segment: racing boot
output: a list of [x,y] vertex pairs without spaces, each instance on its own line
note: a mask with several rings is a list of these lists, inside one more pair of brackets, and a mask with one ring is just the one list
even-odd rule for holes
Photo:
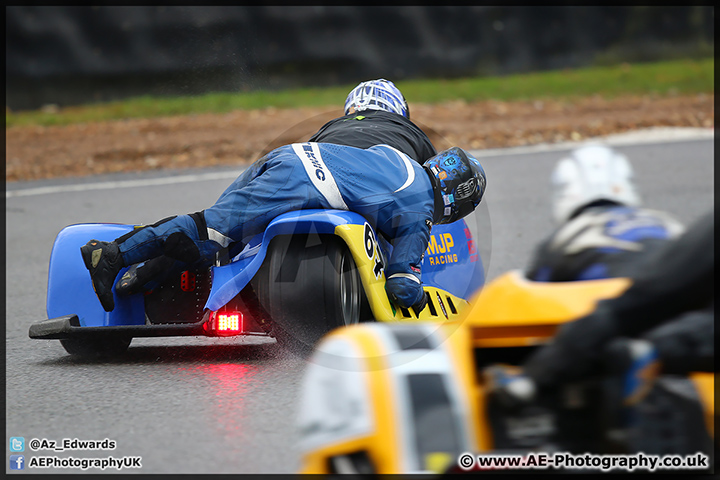
[[[149,260],[143,263],[132,265],[121,277],[118,281],[115,286],[116,293],[120,295],[130,295],[138,293],[144,290],[150,290],[163,281],[172,270],[177,261],[167,256],[161,256]],[[152,285],[148,285],[151,281]]]
[[111,312],[114,308],[114,301],[112,289],[113,284],[117,275],[124,265],[122,256],[116,242],[106,242],[95,240],[91,240],[85,245],[81,247],[81,252],[84,263],[90,274],[94,291],[98,297],[105,311]]
[[508,410],[516,410],[531,403],[535,399],[536,393],[536,387],[534,381],[524,374],[520,368],[508,365],[496,364],[498,365],[492,365],[484,369],[482,375],[486,383],[488,396],[494,397],[501,406]]
[[115,286],[116,293],[120,295],[132,295],[143,290],[144,283],[139,279],[138,272],[141,264],[135,264],[129,267],[129,268],[117,282]]

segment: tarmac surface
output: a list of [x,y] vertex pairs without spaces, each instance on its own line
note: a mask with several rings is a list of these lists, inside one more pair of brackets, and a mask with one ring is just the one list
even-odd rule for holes
[[[56,235],[67,224],[97,222],[146,224],[171,215],[198,211],[212,204],[239,170],[226,167],[209,169],[120,174],[6,184],[6,438],[13,437],[24,437],[26,466],[32,457],[51,456],[62,458],[142,457],[140,469],[122,471],[132,473],[295,473],[301,465],[294,422],[305,360],[279,350],[271,339],[160,338],[135,339],[124,357],[110,361],[82,361],[69,357],[57,340],[33,340],[28,337],[29,324],[47,318],[45,307],[49,255]],[[549,175],[555,163],[573,144],[477,152],[487,174],[488,187],[478,224],[487,227],[480,237],[488,240],[480,247],[489,280],[510,269],[524,268],[536,244],[551,231]],[[714,145],[711,133],[699,135],[646,137],[616,142],[618,150],[627,155],[633,166],[644,205],[667,211],[688,225],[714,205]],[[103,451],[30,451],[30,439],[114,440],[117,448]],[[35,473],[74,473],[66,468],[25,469]],[[86,473],[102,473],[94,468]]]

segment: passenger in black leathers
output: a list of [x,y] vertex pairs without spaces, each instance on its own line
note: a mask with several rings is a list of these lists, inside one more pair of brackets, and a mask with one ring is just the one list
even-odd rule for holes
[[413,159],[421,163],[436,154],[435,148],[425,133],[405,116],[382,110],[363,110],[353,112],[332,120],[326,124],[310,137],[309,141],[329,143],[365,148],[380,144],[387,144],[401,151]]

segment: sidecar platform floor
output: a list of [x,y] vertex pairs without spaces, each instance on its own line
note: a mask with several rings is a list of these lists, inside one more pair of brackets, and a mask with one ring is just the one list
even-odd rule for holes
[[62,339],[88,335],[129,334],[133,337],[181,336],[196,336],[205,334],[203,327],[204,319],[198,322],[190,324],[138,325],[108,326],[85,327],[81,326],[77,315],[67,315],[38,322],[30,326],[29,333],[30,338],[37,339]]

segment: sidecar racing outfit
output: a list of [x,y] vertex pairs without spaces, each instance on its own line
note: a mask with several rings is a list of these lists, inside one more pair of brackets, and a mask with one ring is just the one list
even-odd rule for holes
[[436,199],[430,177],[421,165],[393,147],[380,145],[365,149],[329,144],[307,142],[284,146],[272,151],[252,165],[231,184],[212,207],[193,214],[174,216],[135,230],[117,240],[124,265],[131,265],[162,255],[193,265],[211,265],[218,251],[234,242],[241,242],[263,231],[272,219],[285,212],[306,209],[340,209],[354,211],[364,216],[374,228],[392,242],[393,250],[385,271],[388,293],[402,307],[411,307],[424,299],[420,280],[423,255],[427,247],[434,215]]

